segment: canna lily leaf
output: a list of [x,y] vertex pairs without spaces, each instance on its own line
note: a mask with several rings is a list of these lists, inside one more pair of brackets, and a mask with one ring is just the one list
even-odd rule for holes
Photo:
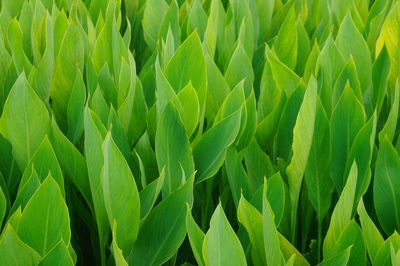
[[60,240],[56,246],[45,255],[42,259],[39,264],[40,266],[61,265],[71,266],[75,264],[74,263],[73,259],[72,259],[67,246],[64,242],[63,240]]
[[143,222],[140,228],[138,237],[128,258],[128,263],[144,265],[157,265],[162,264],[169,260],[175,253],[184,240],[186,233],[186,225],[185,221],[186,217],[187,207],[186,202],[190,207],[193,203],[193,176],[180,187],[161,201],[151,212],[147,218]]
[[291,216],[292,236],[295,236],[295,230],[297,210],[297,203],[299,196],[304,173],[305,171],[306,163],[308,160],[314,132],[314,128],[316,112],[317,92],[317,85],[315,79],[310,79],[308,87],[305,93],[303,102],[300,108],[293,131],[293,143],[292,148],[293,152],[293,156],[289,165],[286,170],[288,176],[289,190],[289,194],[291,206]]
[[156,154],[158,166],[160,171],[165,167],[166,174],[163,189],[163,195],[166,196],[172,192],[182,184],[182,169],[185,175],[191,175],[194,171],[194,163],[188,138],[178,113],[172,102],[166,106],[166,107],[161,115],[160,121],[157,128],[156,139]]
[[[13,147],[13,154],[21,170],[25,168],[42,141],[45,135],[49,131],[50,123],[50,118],[45,105],[32,89],[27,81],[24,73],[19,76],[12,89],[6,101],[1,119],[2,132],[9,141]],[[18,131],[18,135],[14,133]]]
[[193,149],[193,155],[196,168],[198,173],[196,182],[200,182],[215,175],[223,163],[223,162],[227,148],[233,143],[240,129],[241,107],[238,110],[223,119],[204,134]]
[[400,222],[400,217],[397,212],[398,199],[396,185],[397,180],[395,177],[397,172],[400,167],[400,159],[398,154],[391,143],[389,139],[385,137],[379,149],[375,173],[374,186],[373,184],[374,192],[374,205],[381,225],[386,233],[390,234],[395,230],[399,230]]
[[202,231],[196,223],[192,215],[190,210],[187,211],[186,222],[186,227],[190,244],[194,253],[194,255],[199,266],[201,266],[205,265],[205,264],[202,253],[202,247],[205,236],[204,232]]
[[0,241],[0,254],[3,259],[3,263],[10,265],[19,265],[27,263],[34,265],[38,264],[41,258],[39,254],[33,249],[23,242],[18,236],[13,229],[11,225],[7,225],[2,233],[2,237]]
[[22,213],[17,231],[19,237],[37,251],[42,256],[52,249],[61,240],[69,243],[71,236],[70,221],[67,207],[58,185],[50,175],[44,180],[44,181],[28,202]]
[[210,224],[210,228],[206,234],[204,238],[203,247],[203,257],[206,265],[224,265],[228,263],[232,265],[247,265],[245,255],[241,244],[238,238],[229,223],[220,204],[219,204],[215,210],[211,219]]
[[[117,238],[118,244],[126,255],[129,253],[137,237],[140,219],[140,200],[139,195],[134,178],[127,163],[122,154],[113,140],[110,133],[108,133],[105,139],[102,147],[104,164],[102,171],[102,182],[104,201],[104,205],[106,209],[109,222],[111,228],[115,220],[118,224],[118,226],[115,233]],[[126,204],[119,204],[122,202]]]
[[340,238],[348,226],[351,222],[354,201],[356,188],[357,178],[357,164],[353,163],[351,168],[350,173],[345,186],[343,190],[332,214],[331,220],[323,245],[323,249],[324,259],[329,259],[341,252],[343,250],[338,250],[337,246],[340,245]]

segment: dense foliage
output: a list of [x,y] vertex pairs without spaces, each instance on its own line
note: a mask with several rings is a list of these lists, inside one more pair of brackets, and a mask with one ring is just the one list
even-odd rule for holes
[[400,265],[400,142],[398,129],[400,92],[400,0],[0,0],[0,265],[180,265],[184,264],[211,265]]

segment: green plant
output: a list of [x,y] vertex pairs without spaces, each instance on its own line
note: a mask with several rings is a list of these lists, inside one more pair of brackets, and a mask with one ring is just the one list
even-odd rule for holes
[[398,127],[400,78],[400,0],[3,0],[0,8],[0,265],[248,265],[400,265],[400,145]]

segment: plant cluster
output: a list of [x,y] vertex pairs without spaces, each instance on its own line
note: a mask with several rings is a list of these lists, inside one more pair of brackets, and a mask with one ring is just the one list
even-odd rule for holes
[[400,0],[3,0],[0,8],[0,265],[211,265],[400,265],[400,142],[398,129],[400,92]]

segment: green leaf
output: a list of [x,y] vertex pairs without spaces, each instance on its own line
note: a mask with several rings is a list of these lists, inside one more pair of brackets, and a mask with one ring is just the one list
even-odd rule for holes
[[350,172],[351,164],[354,160],[357,163],[358,171],[357,185],[355,197],[355,202],[357,203],[363,194],[367,191],[371,178],[371,171],[370,166],[372,158],[374,146],[377,118],[375,112],[370,119],[361,129],[357,135],[351,148],[349,153],[345,173],[345,177]]
[[391,260],[391,247],[393,247],[397,252],[400,248],[400,235],[396,232],[394,232],[384,243],[380,248],[377,253],[373,262],[374,265],[383,265],[388,266],[392,265]]
[[167,38],[168,32],[170,30],[173,36],[174,46],[178,47],[180,42],[181,36],[180,28],[179,23],[179,7],[176,1],[176,0],[172,1],[170,1],[170,4],[168,10],[165,15],[162,21],[159,32],[159,40],[164,40]]
[[151,183],[144,187],[142,191],[140,191],[140,195],[141,216],[140,214],[141,220],[144,220],[148,215],[152,209],[158,197],[164,183],[165,177],[165,169],[163,169],[160,174],[159,178],[158,178]]
[[288,175],[289,190],[289,194],[291,206],[291,215],[292,235],[294,240],[295,232],[297,209],[299,196],[303,178],[311,147],[313,138],[316,113],[317,91],[317,83],[315,79],[311,78],[298,114],[297,117],[295,126],[293,130],[293,142],[292,147],[293,155],[290,163],[286,170],[286,174]]
[[274,48],[277,54],[281,61],[291,69],[294,70],[296,66],[297,60],[298,46],[298,40],[297,42],[298,34],[296,28],[296,15],[294,7],[292,7],[287,14],[281,26],[277,35],[277,38],[274,43]]
[[290,260],[290,259],[294,254],[295,256],[295,263],[294,265],[304,266],[308,266],[310,265],[308,262],[300,252],[286,239],[283,235],[278,232],[279,241],[280,243],[280,247],[282,254],[286,261]]
[[181,44],[172,58],[166,67],[165,74],[172,87],[176,93],[180,92],[190,81],[198,93],[200,103],[202,106],[205,97],[206,75],[205,61],[202,50],[201,42],[197,32],[194,32]]
[[400,85],[399,81],[396,85],[395,92],[394,100],[389,113],[388,117],[384,126],[380,132],[379,133],[379,142],[382,143],[386,135],[388,137],[390,141],[393,141],[395,135],[397,123],[399,112],[399,97],[400,89]]
[[39,254],[44,255],[54,247],[62,239],[64,242],[69,243],[71,236],[71,232],[69,222],[70,221],[67,206],[63,198],[58,185],[50,175],[49,175],[34,194],[25,207],[23,211],[17,231],[19,238],[36,250]]
[[47,136],[45,136],[29,163],[24,173],[20,182],[20,187],[23,186],[31,175],[33,169],[36,171],[37,177],[40,182],[43,182],[50,172],[51,175],[58,184],[63,197],[65,196],[64,187],[64,181],[62,172],[55,153],[49,140]]
[[196,92],[190,81],[189,84],[180,91],[177,96],[178,97],[182,107],[182,110],[180,111],[180,115],[185,127],[188,137],[190,137],[194,132],[197,126],[199,121],[200,111],[200,105],[198,97]]
[[210,56],[213,60],[217,47],[218,49],[219,45],[224,38],[224,28],[226,21],[226,16],[223,4],[220,0],[211,0],[209,13],[206,30],[205,31],[205,40],[207,44],[208,48],[210,52]]
[[357,180],[357,165],[354,161],[351,168],[350,173],[345,186],[335,207],[331,216],[330,223],[327,233],[324,240],[323,247],[323,251],[324,259],[328,259],[338,254],[341,250],[337,251],[337,246],[340,240],[340,237],[343,233],[351,221],[354,202]]
[[182,169],[185,175],[191,175],[194,171],[194,164],[189,141],[186,132],[179,115],[176,109],[172,103],[171,103],[166,106],[161,116],[157,129],[155,141],[155,148],[159,172],[165,167],[165,180],[163,188],[163,195],[166,196],[172,192],[182,184]]
[[107,213],[105,206],[101,172],[104,162],[102,147],[104,138],[106,134],[106,131],[99,119],[87,106],[85,112],[84,124],[85,126],[85,144],[84,142],[85,149],[86,161],[91,192],[93,200],[93,203],[100,241],[101,256],[105,256],[104,252],[105,242],[109,233],[109,225]]
[[319,55],[317,63],[318,65],[320,74],[322,78],[323,82],[320,94],[325,109],[328,115],[329,116],[335,106],[332,106],[332,89],[339,75],[343,68],[345,61],[341,53],[332,38],[332,35],[329,35]]
[[226,171],[230,189],[232,192],[233,199],[236,207],[238,206],[239,200],[242,194],[249,198],[251,194],[251,190],[249,182],[249,178],[242,164],[243,156],[242,154],[238,152],[236,148],[231,146],[227,150],[225,162],[225,171]]
[[0,241],[0,257],[2,258],[2,262],[6,265],[14,266],[25,265],[37,265],[41,258],[39,254],[33,249],[23,242],[14,231],[11,225],[7,225],[2,233],[2,237]]
[[87,203],[91,204],[92,200],[90,199],[92,198],[90,190],[88,175],[86,166],[85,159],[81,153],[77,149],[60,130],[56,124],[55,120],[52,120],[50,133],[49,134],[49,138],[56,154],[61,167],[64,170],[68,177],[77,188],[84,197]]
[[350,246],[338,254],[328,259],[323,261],[322,263],[318,264],[318,266],[331,266],[344,265],[348,265],[348,263],[352,246]]
[[200,182],[213,176],[214,176],[221,166],[223,164],[227,148],[233,143],[240,129],[241,108],[223,119],[205,133],[200,139],[193,150],[193,154],[196,170],[198,170],[198,174],[196,178],[196,182]]
[[154,50],[156,43],[158,39],[160,27],[164,17],[168,9],[167,3],[163,0],[162,1],[156,0],[150,0],[145,2],[145,6],[144,11],[142,23],[144,35],[144,39],[149,46]]
[[380,146],[376,163],[375,175],[373,187],[374,191],[374,204],[378,219],[382,227],[387,234],[391,234],[395,230],[399,231],[400,227],[400,215],[398,207],[400,203],[399,189],[397,189],[400,184],[398,182],[397,174],[400,169],[400,158],[397,152],[394,148],[389,139],[386,136]]
[[116,266],[128,266],[128,264],[125,259],[123,255],[123,251],[119,248],[118,244],[119,240],[117,238],[117,233],[118,229],[117,224],[117,222],[114,218],[112,229],[112,234],[113,238],[112,243],[112,249]]
[[67,110],[68,132],[68,136],[72,143],[76,143],[80,138],[83,132],[84,126],[83,122],[84,116],[84,107],[86,99],[86,88],[84,82],[80,73],[78,73],[75,80],[70,96],[68,103]]
[[193,175],[187,182],[164,199],[153,209],[149,215],[143,222],[140,228],[138,237],[128,258],[128,263],[138,265],[160,265],[166,262],[175,254],[185,238],[186,232],[186,225],[185,223],[187,208],[186,202],[190,207],[193,203]]
[[211,218],[210,224],[210,228],[204,237],[203,248],[202,247],[204,260],[206,265],[247,265],[245,255],[241,244],[239,240],[228,221],[222,208],[219,203]]
[[364,110],[362,105],[356,97],[352,89],[348,86],[346,86],[341,97],[338,102],[332,114],[330,126],[331,146],[331,176],[337,191],[340,192],[343,188],[345,177],[346,164],[348,161],[350,149],[358,133],[364,124],[365,118]]
[[229,86],[233,89],[240,81],[244,80],[245,96],[249,95],[250,91],[251,91],[254,80],[254,75],[252,66],[251,61],[243,47],[242,43],[239,42],[237,46],[230,59],[229,64],[225,73],[225,78]]
[[202,247],[205,235],[204,233],[197,224],[193,218],[193,217],[190,210],[188,209],[186,217],[186,227],[190,244],[195,258],[199,266],[204,266],[205,264],[202,253]]
[[268,188],[267,189],[267,195],[266,195],[269,202],[270,202],[271,208],[275,216],[275,223],[277,227],[279,226],[281,222],[284,215],[285,203],[285,184],[279,171],[273,175],[267,179]]
[[264,245],[266,260],[268,265],[283,265],[284,259],[280,248],[279,241],[278,232],[275,223],[275,216],[272,210],[269,202],[266,197],[267,183],[265,179],[264,183],[263,198],[263,229]]
[[0,224],[2,224],[2,222],[5,217],[5,216],[7,209],[7,201],[4,193],[2,188],[0,186]]
[[272,51],[266,46],[266,56],[272,72],[272,76],[275,83],[277,87],[284,91],[288,99],[296,89],[300,83],[300,79],[289,67],[282,63]]
[[362,198],[359,203],[357,208],[357,212],[360,218],[361,225],[364,239],[367,247],[369,257],[372,262],[375,260],[376,255],[383,244],[384,240],[381,234],[376,226],[372,220],[369,216],[366,210]]
[[315,127],[315,132],[319,133],[313,135],[313,140],[305,172],[305,182],[307,189],[308,197],[317,214],[318,220],[322,221],[325,216],[328,212],[331,205],[331,198],[334,187],[331,178],[329,177],[330,163],[330,146],[329,121],[324,109],[320,100],[318,100],[317,103]]
[[73,259],[72,259],[67,246],[63,240],[60,240],[56,246],[45,255],[42,259],[39,264],[39,266],[53,266],[51,265],[58,266],[56,265],[63,266],[70,266],[74,265],[74,263]]
[[102,147],[104,164],[102,171],[102,183],[104,199],[104,203],[107,213],[110,226],[112,228],[114,220],[118,223],[118,227],[115,233],[118,240],[118,244],[126,255],[128,254],[136,240],[139,228],[140,216],[140,199],[135,180],[128,165],[120,151],[112,139],[110,132],[105,139]]
[[253,206],[241,195],[238,206],[237,216],[240,223],[245,227],[250,239],[252,245],[259,260],[264,264],[266,264],[265,250],[264,245],[263,220],[262,214]]
[[360,227],[353,219],[346,227],[340,236],[336,245],[335,250],[335,254],[339,253],[344,250],[350,246],[352,246],[350,257],[348,263],[350,265],[354,265],[359,263],[361,265],[366,265],[367,261],[366,249],[362,233],[362,232]]
[[382,26],[376,45],[376,54],[380,54],[379,53],[384,45],[385,45],[389,54],[390,60],[390,64],[389,83],[394,86],[400,72],[400,64],[398,59],[400,56],[399,42],[400,34],[400,15],[400,4],[395,2],[390,9]]
[[206,29],[208,17],[202,6],[202,3],[198,0],[194,0],[187,18],[188,19],[187,26],[187,31],[188,35],[192,32],[196,30],[198,31],[200,37],[203,38]]
[[27,81],[24,72],[18,78],[10,92],[5,103],[3,113],[1,119],[2,132],[10,142],[13,148],[13,154],[21,170],[25,168],[42,141],[44,136],[48,132],[50,124],[50,118],[45,105],[29,85]]
[[70,23],[62,41],[60,49],[56,60],[54,73],[52,81],[50,94],[53,100],[53,104],[56,105],[58,118],[60,121],[64,121],[66,117],[71,94],[72,94],[76,77],[79,72],[83,73],[84,57],[85,50],[81,35],[77,26],[72,23]]
[[372,98],[374,105],[378,112],[378,114],[380,113],[384,99],[387,89],[389,74],[391,68],[391,64],[387,48],[384,46],[375,61],[372,68],[372,79],[373,85],[372,94]]
[[[14,201],[12,209],[11,208],[10,213],[13,213],[16,209],[20,207],[24,209],[27,203],[30,199],[31,197],[36,191],[40,186],[41,183],[35,170],[32,168],[28,169],[28,167],[26,173],[30,173],[30,175],[28,179],[26,179],[24,183],[19,183],[21,184],[16,197]],[[25,175],[28,176],[28,174]]]
[[[340,26],[336,41],[338,48],[342,52],[343,56],[347,57],[352,56],[354,60],[356,66],[361,87],[363,91],[367,88],[372,84],[371,75],[372,77],[372,66],[370,54],[368,46],[362,35],[358,30],[356,26],[353,21],[351,14],[347,13],[342,22]],[[352,41],[349,42],[350,38]]]

